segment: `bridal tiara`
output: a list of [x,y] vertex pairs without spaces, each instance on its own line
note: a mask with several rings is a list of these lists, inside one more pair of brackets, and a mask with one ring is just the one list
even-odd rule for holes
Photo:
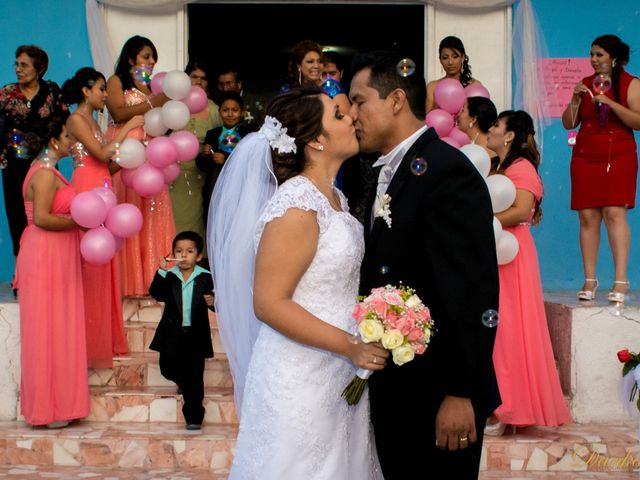
[[271,147],[276,150],[281,154],[286,153],[297,153],[297,148],[295,142],[295,138],[293,138],[287,134],[287,128],[283,127],[280,121],[275,118],[270,116],[266,116],[262,127],[260,128],[259,133],[267,139]]

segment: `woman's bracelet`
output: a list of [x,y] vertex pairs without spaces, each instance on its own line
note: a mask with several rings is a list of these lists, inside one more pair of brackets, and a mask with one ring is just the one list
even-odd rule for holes
[[120,161],[120,148],[121,144],[119,142],[115,142],[114,144],[115,150],[113,157],[112,155],[112,159],[115,163],[119,163]]

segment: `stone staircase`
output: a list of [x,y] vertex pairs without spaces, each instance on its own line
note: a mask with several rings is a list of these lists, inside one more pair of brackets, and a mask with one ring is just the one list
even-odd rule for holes
[[[158,365],[158,354],[148,349],[163,307],[149,299],[126,299],[123,310],[130,354],[114,359],[113,368],[90,370],[91,415],[61,430],[28,427],[21,421],[0,422],[0,478],[8,478],[203,479],[221,480],[226,478],[232,461],[238,428],[238,420],[233,402],[233,386],[228,362],[220,341],[215,314],[210,314],[215,357],[205,362],[205,420],[201,431],[186,431],[181,411],[182,400],[174,384],[161,377]],[[560,479],[592,478],[637,479],[640,460],[638,445],[638,424],[631,421],[628,425],[570,425],[557,428],[531,427],[484,440],[480,479]]]

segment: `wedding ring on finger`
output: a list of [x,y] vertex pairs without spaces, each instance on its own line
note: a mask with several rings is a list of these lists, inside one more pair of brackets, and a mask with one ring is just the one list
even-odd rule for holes
[[468,441],[468,437],[466,436],[462,436],[464,437],[459,437],[459,442],[462,443],[462,442],[467,443]]
[[373,361],[371,361],[375,364],[377,364],[377,358],[375,355],[373,358]]

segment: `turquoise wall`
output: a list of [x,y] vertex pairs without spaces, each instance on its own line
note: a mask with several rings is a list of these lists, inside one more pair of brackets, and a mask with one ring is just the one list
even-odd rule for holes
[[[540,171],[545,188],[545,195],[542,205],[544,217],[540,226],[533,229],[540,262],[544,290],[578,290],[582,284],[583,272],[578,240],[579,225],[576,212],[570,210],[570,179],[569,170],[571,151],[567,144],[567,132],[562,126],[557,118],[545,130],[543,160]],[[588,57],[592,40],[603,34],[616,34],[631,47],[631,59],[626,69],[631,73],[640,76],[640,3],[636,0],[621,0],[604,5],[601,1],[587,0],[559,2],[555,0],[533,0],[533,6],[551,57]],[[631,250],[628,273],[632,288],[640,286],[640,247],[640,213],[637,208],[629,211],[628,217],[631,227]],[[613,280],[613,264],[605,230],[603,226],[598,265],[598,277],[604,289],[611,288]]]
[[[15,60],[15,49],[21,44],[35,44],[44,49],[49,55],[49,68],[45,78],[56,82],[60,85],[80,67],[92,64],[86,24],[85,5],[84,0],[58,0],[54,1],[40,0],[11,0],[3,2],[0,18],[0,66],[0,86],[16,81],[15,73],[12,66]],[[5,213],[4,198],[0,193],[0,283],[10,281],[13,275],[14,261]],[[71,172],[71,164],[69,158],[61,161],[61,170],[68,178]]]
[[[45,49],[50,57],[50,66],[47,78],[60,84],[80,67],[92,64],[89,48],[85,17],[85,2],[81,0],[60,0],[53,2],[42,0],[5,1],[0,19],[0,58],[6,67],[0,69],[0,86],[16,80],[12,67],[15,49],[19,44],[34,43]],[[566,144],[566,132],[557,119],[544,132],[544,149],[540,172],[545,185],[545,197],[543,203],[544,218],[541,225],[533,230],[539,255],[544,288],[548,290],[577,290],[582,280],[582,269],[578,241],[578,227],[577,214],[569,209],[570,184],[569,173],[570,149]],[[588,56],[591,40],[604,33],[616,33],[631,46],[632,56],[628,69],[631,73],[640,74],[640,29],[636,28],[640,20],[640,4],[635,0],[620,0],[615,2],[615,8],[605,7],[602,1],[588,0],[560,2],[556,0],[531,0],[551,57],[571,57]],[[11,280],[14,266],[5,215],[4,203],[0,194],[0,283]],[[631,210],[629,215],[632,231],[632,246],[629,264],[629,276],[632,286],[640,286],[640,250],[636,246],[640,237],[640,219],[637,210]],[[604,230],[598,274],[605,288],[612,283],[612,262]],[[70,164],[68,159],[63,162],[62,171],[69,176]]]

